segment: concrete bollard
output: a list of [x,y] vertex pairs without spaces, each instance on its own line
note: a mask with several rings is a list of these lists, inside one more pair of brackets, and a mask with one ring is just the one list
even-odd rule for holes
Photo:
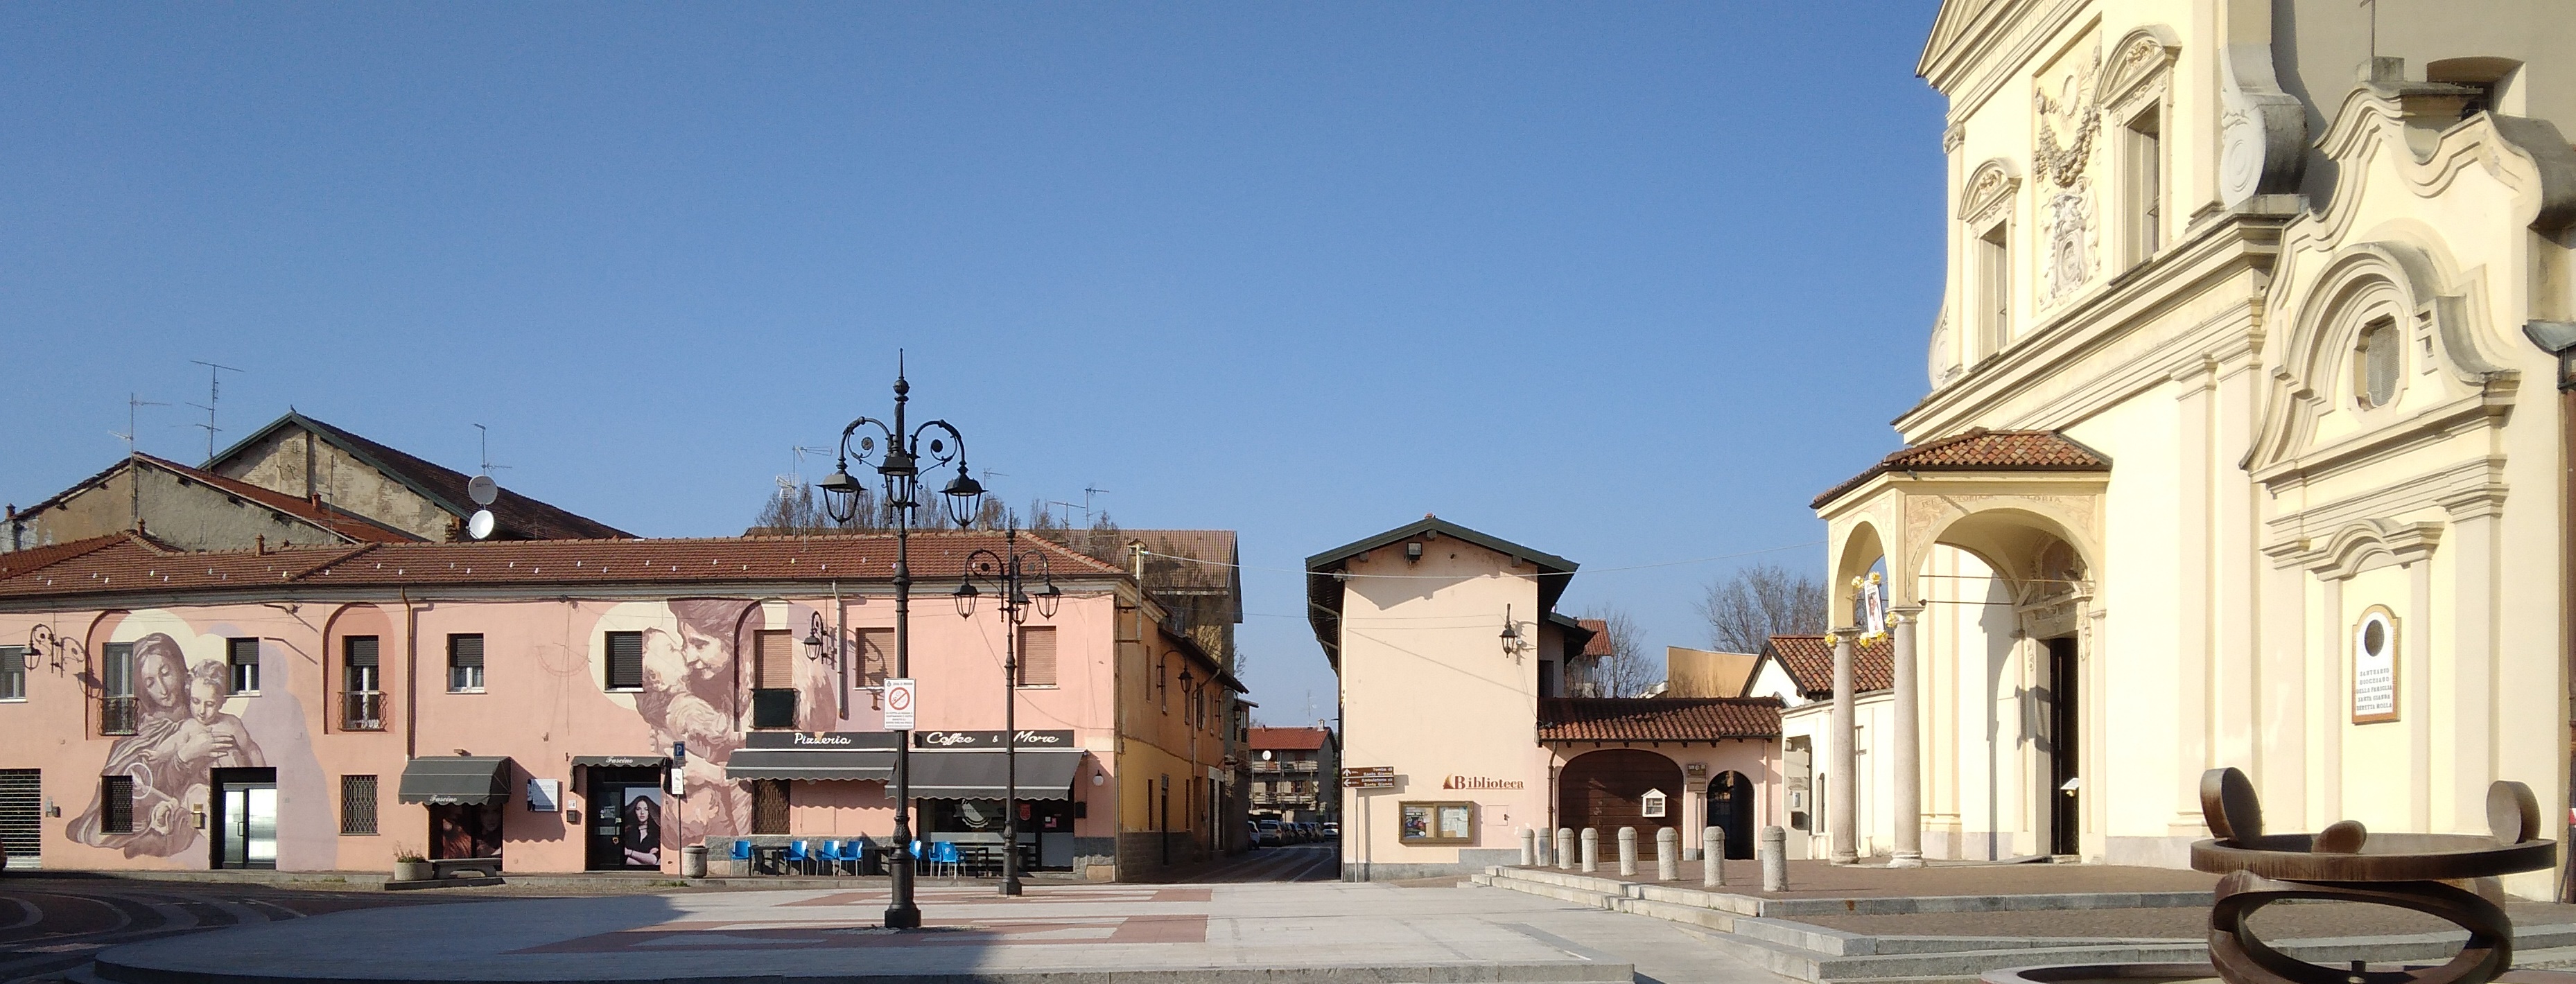
[[1703,830],[1702,844],[1703,888],[1716,888],[1724,885],[1723,859],[1725,854],[1724,831],[1721,827],[1711,826]]
[[1621,827],[1617,833],[1618,873],[1624,877],[1632,877],[1637,874],[1639,853],[1638,844],[1638,835],[1634,827]]
[[1556,833],[1555,841],[1556,867],[1561,870],[1572,870],[1575,866],[1577,858],[1576,835],[1572,828],[1559,828]]
[[1778,892],[1787,890],[1788,883],[1785,848],[1785,830],[1781,826],[1765,826],[1762,832],[1758,853],[1761,869],[1763,890],[1767,892]]
[[1598,871],[1599,840],[1597,828],[1588,827],[1581,830],[1580,837],[1580,848],[1581,854],[1579,870],[1585,873],[1593,873]]
[[1533,866],[1537,863],[1536,850],[1536,833],[1532,828],[1524,827],[1520,831],[1520,848],[1519,865],[1523,867]]
[[1665,827],[1658,830],[1656,838],[1657,881],[1676,881],[1679,876],[1679,834],[1676,828]]

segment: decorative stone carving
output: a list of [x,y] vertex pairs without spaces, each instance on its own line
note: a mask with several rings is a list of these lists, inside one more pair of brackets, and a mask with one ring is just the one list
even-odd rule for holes
[[1960,360],[1951,343],[1948,312],[1945,308],[1937,318],[1931,334],[1928,350],[1928,371],[1931,384],[1937,388],[1955,376],[1959,368]]
[[2276,80],[2271,50],[2267,45],[2230,45],[2222,55],[2219,182],[2222,201],[2232,208],[2257,195],[2296,193],[2303,172],[2307,139],[2306,113],[2295,97],[2282,92]]
[[2012,172],[2011,162],[2003,158],[1994,158],[1980,165],[1969,176],[1964,185],[1958,207],[1958,215],[1962,221],[1981,228],[1993,220],[2019,187],[2019,179]]
[[1943,148],[1945,153],[1954,153],[1964,144],[1964,125],[1955,123],[1945,128],[1943,135]]
[[2090,280],[2097,269],[2099,230],[2095,221],[2093,183],[2089,175],[2093,149],[2101,132],[2103,114],[2098,83],[2101,72],[2098,48],[2086,56],[2060,60],[2072,63],[2049,69],[2040,79],[2034,99],[2037,145],[2033,152],[2033,172],[2049,195],[2042,204],[2040,238],[2046,258],[2039,287],[2042,307],[2063,302]]

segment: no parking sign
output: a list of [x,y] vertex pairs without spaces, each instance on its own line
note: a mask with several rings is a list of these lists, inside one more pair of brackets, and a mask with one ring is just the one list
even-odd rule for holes
[[917,697],[916,680],[907,678],[890,678],[885,681],[885,703],[884,726],[887,730],[907,731],[915,728],[915,708]]

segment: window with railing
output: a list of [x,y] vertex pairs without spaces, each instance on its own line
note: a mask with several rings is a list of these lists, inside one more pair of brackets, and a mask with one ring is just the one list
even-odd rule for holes
[[138,717],[134,690],[133,643],[108,643],[102,649],[100,712],[100,732],[104,735],[131,735],[137,732]]
[[378,834],[378,777],[374,775],[346,774],[341,777],[340,830],[341,835],[364,836]]
[[381,730],[384,726],[384,695],[381,689],[379,639],[374,636],[353,636],[343,638],[342,702],[343,706],[342,727],[348,730]]

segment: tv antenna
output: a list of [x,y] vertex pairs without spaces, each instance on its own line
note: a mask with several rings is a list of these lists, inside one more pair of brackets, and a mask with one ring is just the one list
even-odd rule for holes
[[478,431],[478,439],[481,474],[488,477],[493,470],[498,469],[506,470],[512,466],[494,464],[489,460],[488,445],[488,428],[484,425],[478,423],[473,425]]
[[166,403],[140,400],[139,394],[129,392],[129,425],[125,432],[110,431],[111,435],[123,440],[127,445],[129,459],[136,451],[137,420],[139,415],[139,406],[169,406]]
[[208,412],[207,423],[198,426],[206,431],[207,441],[207,460],[211,463],[215,453],[215,436],[220,429],[216,423],[216,408],[220,393],[220,371],[244,372],[244,370],[201,360],[191,360],[193,364],[208,367],[210,379],[208,404],[188,404]]
[[831,452],[829,448],[802,446],[791,446],[791,468],[789,472],[776,476],[775,480],[782,495],[791,494],[804,485],[801,475],[801,464],[808,454],[820,455]]
[[1092,525],[1093,508],[1092,504],[1097,495],[1110,493],[1112,490],[1098,488],[1094,485],[1087,485],[1084,489],[1085,498],[1079,506],[1067,501],[1051,500],[1049,504],[1065,506],[1068,510],[1080,509],[1084,517],[1083,526],[1087,528]]

